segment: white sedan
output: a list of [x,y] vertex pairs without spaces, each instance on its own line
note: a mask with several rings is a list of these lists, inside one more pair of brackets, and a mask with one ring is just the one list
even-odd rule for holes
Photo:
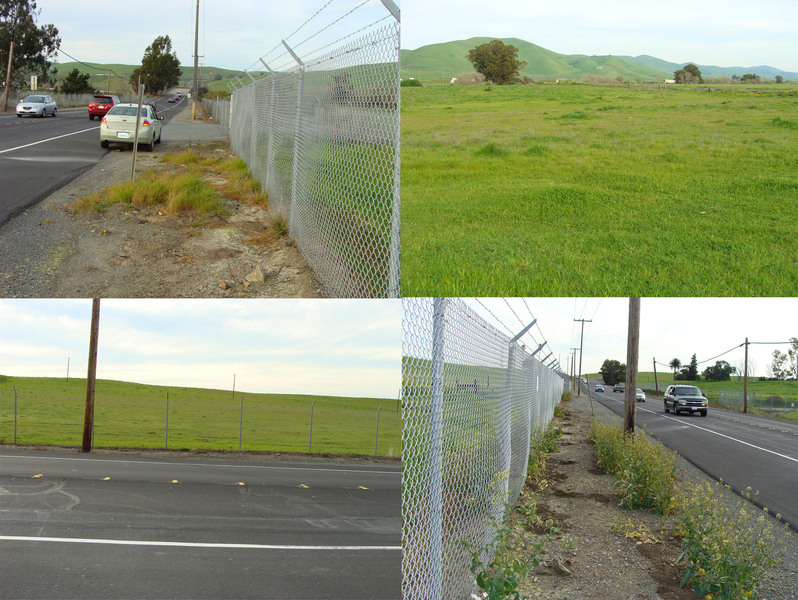
[[16,110],[17,116],[22,117],[23,115],[43,117],[50,115],[55,117],[57,114],[57,109],[56,102],[51,97],[44,95],[29,95],[16,105]]
[[[138,107],[136,103],[124,103],[114,105],[102,119],[100,129],[100,146],[106,149],[112,141],[127,144],[134,144]],[[152,105],[142,104],[138,136],[138,143],[148,151],[152,151],[155,143],[159,143],[161,139],[163,117],[157,116],[155,109]]]

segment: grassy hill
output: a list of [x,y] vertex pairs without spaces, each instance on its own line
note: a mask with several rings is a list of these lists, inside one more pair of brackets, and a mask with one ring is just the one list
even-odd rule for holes
[[[519,49],[518,58],[528,64],[520,73],[536,80],[549,80],[564,79],[576,81],[613,80],[622,77],[624,81],[638,82],[661,82],[688,63],[673,63],[647,55],[634,57],[628,56],[564,55],[546,49],[524,40],[513,38],[500,38],[506,44],[511,44]],[[495,38],[485,37],[477,37],[468,39],[428,45],[414,50],[401,50],[402,78],[412,77],[426,81],[437,81],[448,82],[452,77],[462,73],[469,73],[474,70],[466,57],[468,51]],[[768,66],[746,67],[720,67],[708,65],[698,65],[704,76],[717,77],[755,73],[761,77],[772,79],[779,74],[786,80],[798,80],[798,73],[786,72]]]
[[[168,448],[237,450],[243,405],[242,450],[308,452],[311,406],[313,406],[313,453],[374,454],[377,412],[381,405],[377,454],[396,457],[401,455],[401,418],[394,400],[301,395],[236,393],[234,399],[230,390],[159,386],[98,379],[96,383],[95,418],[95,446],[164,448],[166,444],[168,399]],[[81,445],[87,380],[78,378],[39,378],[0,376],[0,443],[14,443],[14,402],[16,394],[16,435],[18,444]]]
[[[500,38],[506,44],[510,44],[519,49],[518,58],[528,64],[520,73],[535,79],[551,80],[558,79],[579,80],[592,77],[615,79],[620,76],[626,80],[657,81],[661,80],[665,74],[644,64],[630,62],[618,57],[610,56],[566,55],[551,51],[529,42],[515,38]],[[424,46],[415,50],[401,50],[402,76],[428,80],[433,79],[446,80],[460,73],[472,72],[473,68],[466,56],[468,51],[495,38],[485,37],[477,37],[468,39]]]

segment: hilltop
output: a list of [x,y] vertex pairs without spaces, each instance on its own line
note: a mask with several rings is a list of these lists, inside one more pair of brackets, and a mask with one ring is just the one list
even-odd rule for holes
[[[689,63],[673,63],[646,55],[636,57],[624,56],[575,54],[571,55],[559,54],[530,42],[516,38],[499,38],[506,44],[511,44],[519,49],[519,59],[526,62],[527,66],[521,71],[521,75],[540,80],[564,79],[576,81],[595,79],[615,79],[622,77],[625,81],[660,82],[672,76],[674,71]],[[468,51],[478,45],[489,42],[497,38],[485,37],[474,38],[427,45],[414,50],[401,50],[402,78],[411,77],[447,81],[456,74],[473,72],[473,68],[466,57]],[[764,78],[772,78],[779,74],[786,80],[798,80],[798,73],[785,72],[768,66],[746,67],[721,67],[698,65],[705,76],[742,75],[753,72]]]

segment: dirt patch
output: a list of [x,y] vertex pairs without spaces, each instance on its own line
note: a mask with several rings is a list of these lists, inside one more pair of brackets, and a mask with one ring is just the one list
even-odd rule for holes
[[[228,215],[223,217],[170,216],[156,206],[139,208],[118,204],[102,212],[74,212],[70,207],[75,201],[128,179],[132,162],[132,150],[124,147],[112,151],[97,165],[8,225],[4,236],[9,248],[0,247],[7,259],[0,268],[0,294],[10,297],[325,297],[326,293],[292,240],[273,231],[274,216],[268,206],[221,198],[221,202]],[[165,140],[155,153],[139,152],[135,172],[140,175],[148,170],[179,174],[187,169],[186,165],[169,163],[162,160],[164,153],[180,152],[189,148],[222,158],[234,156],[225,140],[214,141],[204,145]],[[173,121],[190,119],[190,111],[183,110]],[[213,181],[224,182],[226,174],[218,173],[210,176]]]

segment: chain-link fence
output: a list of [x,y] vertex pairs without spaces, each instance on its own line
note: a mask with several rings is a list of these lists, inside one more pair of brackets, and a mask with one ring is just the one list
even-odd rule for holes
[[525,479],[531,437],[549,423],[563,391],[563,378],[537,360],[529,351],[493,328],[460,299],[405,298],[403,302],[403,487],[403,598],[417,600],[466,599],[476,590],[468,547],[485,553],[504,517],[504,509],[518,498]]
[[[748,395],[747,406],[749,411],[763,413],[776,418],[786,418],[791,413],[798,412],[798,398],[785,397],[775,394],[757,394],[755,390],[749,390]],[[717,403],[722,406],[736,409],[742,411],[744,406],[743,390],[718,390]],[[710,393],[710,399],[713,400],[712,396]]]
[[229,127],[231,147],[246,163],[267,192],[271,206],[285,218],[291,236],[330,295],[340,297],[399,297],[399,24],[397,11],[387,24],[310,57],[300,57],[285,43],[293,64],[289,69],[273,70],[235,91],[230,101],[208,101],[215,119]]

